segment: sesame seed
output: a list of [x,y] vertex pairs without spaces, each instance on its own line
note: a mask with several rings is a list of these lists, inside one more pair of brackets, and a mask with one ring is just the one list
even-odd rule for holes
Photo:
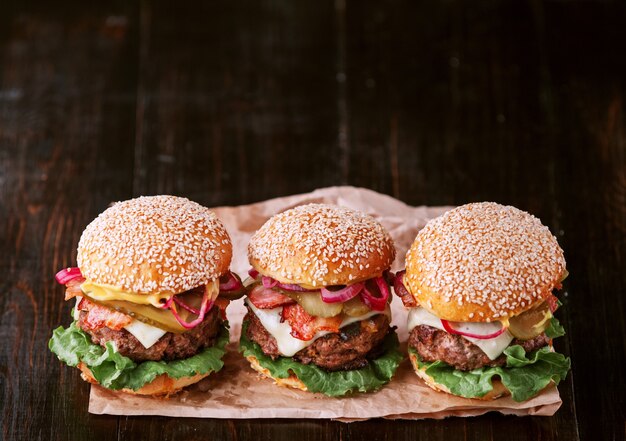
[[[335,284],[341,284],[358,279],[362,280],[367,273],[372,275],[390,267],[395,257],[395,250],[392,239],[384,227],[372,217],[361,212],[344,207],[322,204],[308,204],[291,209],[274,216],[261,227],[253,236],[248,247],[248,255],[251,262],[255,262],[274,277],[298,283],[306,283],[315,286],[325,286]],[[284,263],[295,260],[300,262],[295,266]]]
[[112,285],[124,290],[139,293],[164,292],[179,293],[208,283],[218,277],[229,265],[232,252],[230,239],[224,227],[214,214],[206,208],[185,198],[170,196],[149,196],[116,203],[103,212],[86,227],[79,241],[77,261],[84,276],[96,283]]
[[407,254],[407,283],[413,292],[429,292],[442,296],[444,303],[454,302],[460,305],[473,304],[483,308],[478,313],[481,318],[488,314],[487,320],[511,315],[516,309],[530,307],[557,285],[565,269],[564,255],[556,239],[538,218],[514,207],[488,202],[463,205],[431,221],[419,232],[413,245]]

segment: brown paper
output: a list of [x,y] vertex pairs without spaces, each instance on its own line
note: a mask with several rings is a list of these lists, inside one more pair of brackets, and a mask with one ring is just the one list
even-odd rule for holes
[[[553,415],[562,403],[556,387],[550,388],[525,403],[516,403],[510,397],[491,401],[472,400],[432,391],[416,376],[407,360],[403,362],[393,380],[378,392],[341,398],[335,398],[275,386],[271,380],[259,378],[237,351],[241,320],[246,312],[241,299],[228,306],[227,312],[231,327],[231,339],[225,359],[225,368],[170,399],[140,397],[112,391],[92,385],[88,412],[99,414],[130,415],[158,415],[186,417],[233,418],[323,418],[353,421],[379,417],[394,419],[444,418],[450,416],[475,416],[491,411],[515,415]],[[429,220],[440,215],[451,207],[412,207],[390,197],[366,189],[350,187],[332,187],[317,190],[311,193],[278,198],[246,206],[214,208],[230,233],[234,248],[232,270],[243,276],[248,272],[246,249],[250,236],[272,215],[298,205],[309,203],[331,203],[364,211],[379,220],[389,231],[395,242],[398,253],[393,269],[402,269],[405,253],[419,230]],[[406,322],[407,314],[398,298],[392,301],[393,324],[397,327],[401,342],[406,342],[407,336]]]

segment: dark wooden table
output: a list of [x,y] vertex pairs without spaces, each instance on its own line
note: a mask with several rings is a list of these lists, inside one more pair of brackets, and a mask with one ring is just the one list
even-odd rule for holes
[[[626,317],[625,312],[626,162],[626,6],[625,2],[535,1],[438,2],[349,0],[323,1],[71,2],[1,0],[0,5],[0,405],[3,439],[104,440],[155,439],[276,440],[301,439],[473,439],[531,440],[622,439],[626,438]],[[52,328],[69,322],[70,307],[52,278],[57,269],[74,263],[77,241],[85,225],[114,200],[161,193],[184,195],[208,206],[246,203],[338,184],[370,187],[414,205],[438,205],[493,200],[518,206],[539,216],[556,234],[565,251],[571,275],[565,286],[560,316],[569,334],[556,345],[573,359],[573,371],[560,388],[564,404],[554,417],[508,417],[492,414],[477,418],[436,421],[371,421],[347,425],[331,421],[174,419],[161,417],[94,416],[87,413],[89,386],[46,349]]]

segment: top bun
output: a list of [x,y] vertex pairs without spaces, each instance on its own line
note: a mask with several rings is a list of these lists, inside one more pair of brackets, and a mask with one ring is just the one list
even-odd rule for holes
[[405,286],[420,305],[442,319],[453,321],[480,322],[503,320],[521,313],[542,302],[561,281],[565,271],[565,262],[563,252],[554,236],[537,218],[512,206],[505,206],[490,202],[483,202],[460,206],[429,222],[418,234],[406,257]]
[[371,217],[361,212],[338,206],[319,204],[310,204],[297,207],[276,215],[267,221],[253,236],[248,247],[248,255],[251,265],[260,273],[284,283],[298,284],[311,287],[353,284],[379,275],[385,270],[389,269],[395,257],[395,248],[391,238],[383,226]]
[[149,196],[116,203],[102,213],[86,227],[79,241],[77,261],[83,276],[95,283],[111,285],[124,291],[147,294],[158,292],[180,293],[207,283],[219,277],[228,270],[232,256],[232,247],[230,238],[222,223],[206,208],[185,198],[170,196]]

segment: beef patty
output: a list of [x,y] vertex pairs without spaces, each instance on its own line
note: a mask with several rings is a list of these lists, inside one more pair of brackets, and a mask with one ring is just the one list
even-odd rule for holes
[[156,361],[163,360],[167,361],[187,358],[193,356],[203,349],[213,345],[220,331],[221,320],[218,307],[213,307],[207,314],[202,322],[195,327],[181,334],[169,332],[164,335],[153,345],[149,348],[145,348],[131,333],[124,329],[118,331],[105,327],[95,330],[89,329],[83,322],[87,312],[81,311],[78,322],[78,326],[90,335],[93,343],[104,346],[107,341],[111,341],[115,343],[119,353],[137,362],[152,360]]
[[[388,317],[384,314],[380,314],[342,328],[339,333],[331,333],[316,339],[312,344],[296,353],[292,358],[303,364],[314,364],[328,371],[347,370],[359,369],[368,365],[368,359],[374,359],[381,355],[381,343],[390,330]],[[248,324],[246,334],[247,338],[259,344],[264,353],[274,359],[281,356],[275,338],[265,329],[256,315],[249,311],[244,319]]]
[[[506,356],[503,354],[494,360],[490,359],[480,348],[460,335],[454,335],[427,325],[421,325],[415,327],[410,333],[408,345],[416,350],[422,360],[429,362],[440,360],[462,371],[467,371],[487,366],[502,366],[506,364]],[[544,333],[530,340],[522,340],[514,339],[510,345],[521,345],[526,352],[531,352],[549,344],[549,339]]]

